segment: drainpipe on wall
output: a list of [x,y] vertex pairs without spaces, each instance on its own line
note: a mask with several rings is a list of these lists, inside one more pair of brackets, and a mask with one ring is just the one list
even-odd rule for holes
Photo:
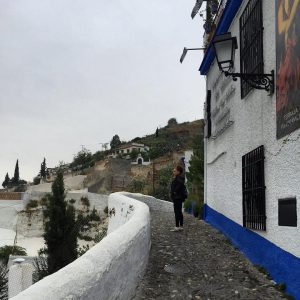
[[203,217],[204,221],[206,217],[206,213],[207,197],[207,138],[204,137],[204,206]]
[[[205,221],[207,214],[207,148],[208,138],[205,137],[205,129],[204,131],[204,205],[203,214],[203,218]],[[206,107],[207,103],[206,100],[204,104],[203,111],[204,119],[206,122],[207,118],[207,111]],[[207,76],[205,76],[206,86],[206,99],[207,99],[208,87]],[[204,125],[207,126],[207,124]]]

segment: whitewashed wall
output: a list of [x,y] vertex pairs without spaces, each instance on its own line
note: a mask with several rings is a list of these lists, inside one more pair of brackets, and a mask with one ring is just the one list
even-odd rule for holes
[[139,280],[144,273],[148,259],[150,247],[150,218],[148,206],[136,200],[130,198],[120,193],[110,194],[108,205],[111,216],[108,230],[109,234],[101,242],[75,261],[57,272],[45,278],[21,293],[10,299],[17,300],[49,300],[82,299],[89,300],[129,299],[134,295],[137,284]]
[[[0,203],[0,228],[9,229],[9,230],[13,230],[15,231],[17,220],[17,213],[23,209],[22,202],[22,200],[1,200]],[[1,241],[1,237],[0,235],[0,239]]]
[[[235,122],[215,139],[210,138],[207,142],[206,165],[206,201],[209,206],[242,226],[242,156],[261,145],[265,146],[265,171],[267,232],[258,231],[257,233],[289,252],[300,257],[300,250],[299,227],[278,227],[278,198],[297,197],[297,213],[299,219],[300,213],[300,186],[299,182],[300,174],[300,139],[293,141],[300,133],[299,129],[289,136],[290,141],[284,142],[284,138],[276,140],[276,99],[275,94],[269,97],[266,91],[253,90],[246,98],[241,99],[240,80],[236,82],[231,81],[227,89],[233,87],[235,92],[226,105],[230,108],[230,118]],[[263,1],[264,31],[264,46],[265,72],[269,74],[271,70],[276,70],[275,31],[275,1]],[[214,97],[216,89],[212,86],[220,72],[215,61],[207,77],[207,89],[212,90],[212,111],[216,105]],[[239,12],[234,20],[230,29],[232,35],[237,37],[239,43],[239,19],[248,1],[244,1]],[[236,53],[235,66],[238,73],[240,69],[239,62],[239,49]]]
[[21,263],[23,264],[18,263],[10,267],[9,271],[8,282],[8,297],[11,298],[17,295],[24,290],[32,285],[32,275],[34,271],[34,268],[32,264],[28,263]]

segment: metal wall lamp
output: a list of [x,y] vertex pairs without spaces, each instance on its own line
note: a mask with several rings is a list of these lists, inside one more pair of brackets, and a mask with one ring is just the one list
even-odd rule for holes
[[237,81],[237,78],[240,78],[244,80],[252,87],[256,89],[264,90],[268,91],[270,95],[274,93],[274,70],[272,70],[270,74],[241,73],[234,73],[230,72],[234,66],[235,51],[238,47],[236,37],[232,37],[230,31],[229,32],[215,36],[215,37],[212,43],[215,53],[219,69],[223,72],[226,77],[231,76],[234,81]]
[[193,50],[205,50],[205,48],[188,48],[184,47],[183,52],[180,58],[180,63],[182,63],[188,51]]

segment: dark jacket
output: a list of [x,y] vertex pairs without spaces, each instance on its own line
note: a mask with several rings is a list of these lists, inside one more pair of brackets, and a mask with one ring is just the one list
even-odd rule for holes
[[181,176],[176,176],[172,182],[171,185],[171,197],[172,201],[179,200],[184,201],[184,195],[185,191],[184,184],[184,178]]

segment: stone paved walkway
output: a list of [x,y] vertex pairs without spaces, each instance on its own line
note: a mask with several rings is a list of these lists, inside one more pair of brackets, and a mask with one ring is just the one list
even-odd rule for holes
[[267,279],[266,275],[260,272],[236,249],[230,243],[225,236],[204,222],[184,213],[185,228],[183,232],[169,232],[174,225],[174,218],[172,204],[162,202],[150,197],[134,196],[135,198],[144,202],[149,205],[151,214],[151,240],[152,244],[148,266],[145,274],[137,290],[134,300],[147,299],[212,299],[245,299],[249,300],[284,299],[283,295],[274,288],[274,282]]

